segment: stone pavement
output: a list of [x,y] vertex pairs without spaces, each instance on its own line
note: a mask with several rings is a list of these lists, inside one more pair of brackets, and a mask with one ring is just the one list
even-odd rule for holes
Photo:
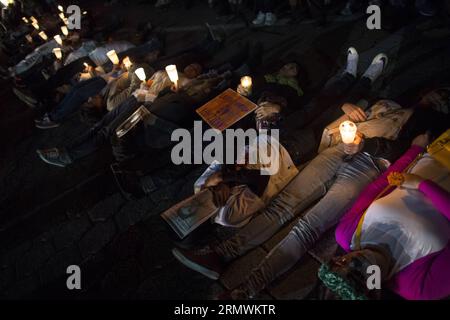
[[[155,171],[154,176],[163,186],[149,196],[138,201],[126,201],[117,190],[109,169],[112,158],[107,148],[74,166],[65,169],[51,167],[41,162],[34,153],[37,148],[61,145],[86,130],[76,115],[59,128],[44,131],[33,128],[33,112],[19,102],[12,94],[9,87],[1,91],[0,125],[3,133],[0,139],[4,151],[0,160],[0,298],[64,298],[201,299],[211,298],[225,288],[231,288],[240,283],[242,277],[290,230],[288,226],[266,243],[235,262],[218,282],[211,281],[179,264],[170,254],[174,239],[159,214],[176,202],[193,193],[193,183],[205,168],[201,166],[178,170],[168,167]],[[132,27],[143,21],[150,21],[155,25],[167,28],[168,53],[201,37],[198,31],[205,21],[227,31],[227,41],[222,53],[226,55],[226,48],[240,45],[244,40],[263,41],[265,49],[265,61],[270,61],[294,51],[304,64],[309,80],[307,91],[309,98],[333,75],[340,70],[345,60],[345,52],[350,45],[356,47],[361,55],[361,71],[366,68],[375,54],[383,50],[391,57],[387,73],[379,83],[379,96],[408,99],[408,93],[443,80],[450,68],[448,28],[442,28],[439,21],[429,22],[408,26],[392,34],[386,31],[368,31],[364,19],[356,17],[354,21],[339,18],[321,28],[309,20],[297,25],[281,25],[270,28],[247,28],[238,23],[231,28],[223,28],[206,6],[197,6],[191,11],[175,8],[160,12],[145,4],[138,7],[105,7],[105,14],[118,10],[124,13],[128,25]],[[320,299],[316,274],[320,263],[330,258],[337,248],[332,230],[295,268],[271,286],[260,297],[264,299]],[[80,265],[82,272],[82,290],[74,292],[66,289],[66,267],[72,264]],[[212,239],[223,237],[226,230],[218,230],[209,234]]]

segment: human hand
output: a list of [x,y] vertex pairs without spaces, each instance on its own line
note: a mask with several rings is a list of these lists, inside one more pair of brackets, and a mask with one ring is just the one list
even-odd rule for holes
[[362,134],[358,132],[356,135],[354,142],[349,144],[344,144],[344,152],[348,155],[354,155],[361,151],[364,145],[364,138]]
[[280,113],[281,109],[281,108],[279,105],[267,102],[263,104],[255,111],[256,115],[256,119],[259,120],[261,120],[266,118],[274,114]]
[[353,104],[349,103],[344,103],[344,104],[341,108],[343,111],[350,119],[351,120],[355,122],[361,122],[366,121],[367,117],[363,109]]
[[424,179],[421,177],[417,175],[413,174],[403,174],[403,182],[400,186],[406,189],[411,189],[416,190],[418,189],[420,184]]
[[221,172],[217,172],[208,177],[205,183],[204,187],[212,187],[216,186],[223,181],[222,177],[222,173]]
[[419,136],[415,137],[413,141],[412,140],[412,145],[415,145],[424,148],[430,143],[430,137],[428,133],[424,133],[426,134],[417,135]]

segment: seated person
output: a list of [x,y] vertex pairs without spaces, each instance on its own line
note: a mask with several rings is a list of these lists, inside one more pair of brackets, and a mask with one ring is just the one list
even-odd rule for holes
[[[450,266],[450,222],[450,180],[449,169],[427,153],[413,161],[423,149],[417,147],[411,150],[386,172],[366,188],[340,222],[336,231],[336,240],[348,254],[335,258],[320,268],[319,276],[328,288],[344,299],[366,299],[374,296],[377,290],[370,292],[366,286],[367,267],[374,264],[380,267],[382,283],[405,299],[442,299],[450,296],[450,279],[446,273]],[[400,188],[389,187],[389,184],[400,186]],[[405,174],[398,173],[406,170]]]
[[[232,298],[248,298],[253,297],[263,290],[267,285],[294,266],[299,260],[317,241],[323,234],[337,223],[347,208],[357,197],[364,188],[381,174],[390,164],[395,161],[413,144],[423,147],[429,143],[429,137],[422,133],[430,129],[441,131],[447,126],[448,119],[443,119],[442,114],[429,110],[423,110],[430,115],[425,117],[421,112],[414,113],[403,127],[396,140],[388,140],[382,137],[377,137],[365,139],[358,135],[353,144],[341,144],[327,149],[310,162],[265,209],[232,237],[215,245],[210,245],[197,250],[174,249],[173,254],[184,265],[212,279],[217,279],[226,267],[226,263],[243,255],[252,249],[268,240],[285,225],[317,201],[298,221],[289,234],[273,248],[257,268],[253,270],[244,283],[230,293]],[[346,155],[352,155],[350,160]]]

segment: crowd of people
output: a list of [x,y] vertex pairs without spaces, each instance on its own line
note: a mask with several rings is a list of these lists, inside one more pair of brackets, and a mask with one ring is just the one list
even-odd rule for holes
[[[222,294],[222,298],[253,299],[271,283],[296,265],[327,231],[336,228],[336,240],[346,253],[325,263],[319,270],[318,277],[337,297],[345,299],[375,299],[379,291],[370,291],[366,285],[368,265],[380,266],[384,286],[406,299],[442,299],[450,296],[450,279],[445,270],[450,267],[449,235],[450,193],[449,110],[441,107],[450,97],[448,90],[438,89],[423,97],[416,97],[416,104],[403,106],[391,100],[373,100],[373,84],[385,73],[390,57],[380,52],[365,71],[359,72],[359,54],[355,47],[348,48],[345,69],[310,100],[305,99],[302,64],[289,56],[273,70],[263,72],[263,47],[261,43],[244,43],[240,47],[229,49],[229,54],[222,62],[214,58],[227,40],[207,27],[202,41],[178,52],[166,53],[163,39],[147,25],[136,38],[125,40],[111,36],[108,31],[117,28],[117,20],[96,26],[87,12],[82,16],[83,30],[68,30],[64,19],[57,19],[61,11],[54,3],[44,19],[24,1],[12,8],[8,31],[4,36],[2,50],[12,53],[0,70],[2,76],[14,82],[16,96],[36,111],[35,127],[44,131],[61,126],[70,115],[78,112],[89,126],[85,133],[64,146],[47,146],[36,151],[41,160],[53,166],[67,167],[109,144],[119,167],[137,159],[147,158],[140,172],[144,172],[156,153],[170,156],[172,132],[180,127],[191,131],[195,120],[202,120],[195,110],[229,88],[236,90],[243,76],[251,76],[253,87],[247,98],[257,105],[256,111],[234,124],[233,128],[279,129],[279,140],[260,134],[257,139],[280,145],[281,166],[274,175],[260,175],[261,164],[224,165],[209,175],[200,188],[210,193],[212,206],[219,211],[209,222],[233,229],[233,234],[226,240],[196,247],[177,246],[171,252],[182,264],[212,279],[219,279],[230,263],[268,240],[284,227],[295,221],[289,233],[270,251],[237,288]],[[137,176],[118,170],[115,174],[121,191],[135,197],[144,196],[153,190],[145,182],[152,172]],[[275,1],[255,1],[256,17],[252,24],[276,24]],[[330,124],[348,121],[358,129],[351,141],[345,141]],[[415,1],[420,14],[432,16],[435,12],[431,1]],[[178,67],[178,80],[175,84],[166,69],[169,65]],[[306,5],[304,1],[288,1],[293,9]],[[224,1],[231,6],[248,5],[247,1]],[[309,134],[313,147],[305,147],[302,137]],[[145,108],[146,120],[138,122],[135,118]],[[345,10],[356,10],[355,1],[350,1]],[[156,7],[168,5],[170,1],[157,0]],[[393,5],[404,6],[406,1],[392,1]]]

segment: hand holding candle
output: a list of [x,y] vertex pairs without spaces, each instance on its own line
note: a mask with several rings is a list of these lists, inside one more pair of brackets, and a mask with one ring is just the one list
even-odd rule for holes
[[67,26],[63,26],[62,25],[61,30],[64,36],[68,36],[68,32],[69,34]]
[[48,37],[44,31],[41,31],[39,34],[40,37],[45,41],[49,40],[48,39]]
[[176,90],[178,90],[178,82],[179,78],[177,69],[175,65],[169,65],[167,66],[166,67],[166,71],[168,75],[170,80],[174,83],[175,89]]
[[252,78],[249,76],[245,76],[241,78],[241,82],[239,86],[237,91],[242,95],[247,97],[251,95],[252,93]]
[[345,121],[339,126],[341,136],[344,147],[345,153],[351,155],[355,154],[361,150],[362,146],[362,135],[357,135],[357,127],[354,122],[349,121]]
[[107,52],[107,55],[108,57],[114,65],[118,65],[120,61],[115,50],[110,50],[112,51]]
[[62,58],[62,52],[61,48],[54,48],[53,51],[54,54],[58,60],[61,60]]
[[123,59],[123,64],[128,71],[131,68],[132,64],[132,63],[129,57],[128,56]]
[[144,83],[145,83],[146,79],[146,75],[144,70],[143,68],[140,68],[136,69],[135,73],[138,78]]
[[63,44],[62,39],[60,35],[55,35],[54,37],[55,41],[59,44],[58,45],[62,46]]

